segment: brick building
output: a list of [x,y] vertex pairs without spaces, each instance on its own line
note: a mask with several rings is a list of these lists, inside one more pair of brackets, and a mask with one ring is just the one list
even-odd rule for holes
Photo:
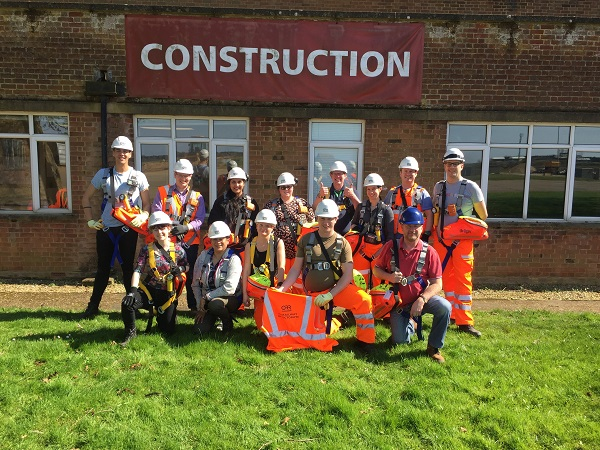
[[[0,239],[6,243],[0,265],[0,276],[81,277],[95,273],[94,233],[85,226],[80,198],[95,172],[102,166],[112,139],[121,133],[135,140],[135,165],[146,173],[153,189],[172,180],[172,168],[176,158],[187,157],[197,162],[200,149],[209,150],[210,181],[207,205],[216,199],[218,178],[232,158],[250,174],[249,192],[261,204],[276,196],[275,179],[282,171],[291,171],[300,179],[296,195],[314,198],[313,178],[327,181],[327,163],[338,158],[350,163],[363,197],[361,181],[367,173],[378,172],[389,187],[398,183],[398,162],[409,154],[420,161],[419,182],[430,191],[443,174],[441,157],[447,147],[458,146],[468,156],[464,175],[480,183],[487,198],[491,238],[477,247],[475,279],[539,279],[598,284],[600,235],[600,6],[594,1],[566,2],[458,2],[336,2],[296,1],[292,7],[281,1],[197,2],[130,1],[126,5],[108,0],[102,3],[39,2],[0,2],[0,144]],[[210,85],[232,67],[232,53],[211,54],[208,43],[203,48],[154,46],[137,53],[134,40],[142,34],[155,43],[174,29],[195,45],[209,40],[250,39],[249,29],[284,41],[298,29],[300,40],[318,37],[349,43],[348,53],[309,54],[301,77],[310,89],[273,77],[282,62],[268,46],[241,55],[234,85]],[[336,93],[354,80],[348,72],[333,80],[324,77],[324,65],[339,61],[342,73],[364,36],[377,43],[370,31],[383,29],[385,41],[414,28],[423,40],[412,47],[411,77],[399,75],[409,64],[400,51],[394,64],[375,51],[358,56],[358,78],[370,77],[379,98],[363,86]],[[147,54],[146,66],[164,76],[160,85],[144,79],[137,65]],[[267,77],[256,67],[252,74],[242,71],[243,58],[259,57]],[[191,84],[176,82],[180,71]],[[244,33],[228,32],[238,26]]]

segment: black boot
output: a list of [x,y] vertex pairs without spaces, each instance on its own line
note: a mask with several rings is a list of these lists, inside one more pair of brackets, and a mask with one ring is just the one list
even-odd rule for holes
[[87,306],[85,311],[81,314],[80,319],[84,320],[85,319],[91,319],[95,317],[99,312],[98,305],[90,303],[89,302]]
[[126,347],[129,342],[134,338],[137,336],[137,332],[136,328],[129,328],[131,329],[127,329],[126,328],[124,340],[119,344],[123,347]]

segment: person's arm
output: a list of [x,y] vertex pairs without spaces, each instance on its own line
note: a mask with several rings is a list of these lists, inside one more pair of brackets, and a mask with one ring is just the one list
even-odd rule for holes
[[340,278],[329,292],[334,296],[340,293],[344,289],[352,282],[353,278],[353,262],[349,261],[341,264],[342,271],[342,275]]
[[320,189],[312,205],[313,210],[316,210],[317,205],[325,198],[329,197],[329,188],[324,186],[324,185],[321,181],[320,184]]
[[222,285],[211,291],[206,294],[207,299],[232,296],[235,294],[238,286],[241,281],[242,271],[242,266],[241,259],[235,254],[230,257],[227,275]]
[[442,278],[437,278],[435,279],[430,279],[427,287],[418,297],[413,303],[411,307],[411,317],[416,317],[421,316],[424,305],[428,302],[431,297],[438,294],[442,289]]
[[356,194],[353,188],[353,184],[344,188],[344,195],[345,197],[350,199],[350,200],[354,206],[354,208],[357,208],[360,203],[360,200]]
[[285,280],[279,289],[282,293],[288,291],[297,279],[300,274],[303,267],[304,259],[303,257],[298,257],[298,255],[295,259],[294,263],[290,269]]
[[251,264],[249,254],[250,256],[250,243],[245,245],[244,255],[245,255],[243,268],[242,275],[242,294],[243,302],[244,306],[250,306],[250,299],[248,295],[247,288],[247,284],[248,278],[251,274]]
[[140,278],[140,272],[136,271],[134,271],[132,275],[131,282],[131,287],[139,288]]
[[486,205],[484,201],[479,202],[473,204],[474,208],[478,216],[481,220],[485,220],[488,218],[488,214]]
[[140,197],[142,201],[142,210],[146,212],[149,216],[150,206],[150,201],[149,190],[147,189],[140,192]]
[[86,222],[92,219],[91,200],[92,196],[96,193],[96,188],[91,183],[87,188],[82,197],[82,205],[84,212],[84,217]]
[[151,206],[151,212],[162,211],[163,207],[163,203],[161,195],[160,190],[158,190],[154,199]]

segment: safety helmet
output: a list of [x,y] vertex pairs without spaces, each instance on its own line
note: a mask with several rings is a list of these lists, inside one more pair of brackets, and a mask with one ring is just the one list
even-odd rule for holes
[[225,222],[221,221],[217,221],[210,225],[208,232],[208,236],[210,239],[217,238],[231,237],[231,232],[228,226]]
[[419,170],[419,166],[417,161],[414,157],[410,156],[408,156],[403,159],[398,167],[401,169],[405,168],[412,169],[417,171]]
[[204,161],[209,159],[209,151],[206,149],[201,149],[199,152],[199,154],[200,160]]
[[227,180],[236,179],[240,179],[247,180],[247,176],[244,170],[238,167],[235,167],[230,170],[229,169]]
[[372,186],[383,186],[384,182],[381,176],[376,173],[371,173],[365,178],[364,183],[363,183],[365,187]]
[[339,212],[338,205],[333,200],[329,199],[323,199],[317,206],[315,212],[316,217],[332,218],[336,218],[339,216]]
[[151,214],[148,220],[148,227],[151,228],[158,225],[163,225],[165,224],[172,225],[172,221],[170,217],[164,212],[162,211],[156,211]]
[[443,162],[453,160],[457,160],[462,162],[466,161],[463,153],[460,149],[456,148],[449,148],[445,153],[443,157]]
[[180,159],[180,160],[176,162],[174,167],[174,171],[182,174],[191,175],[195,172],[194,171],[192,163],[187,159]]
[[415,225],[423,225],[424,222],[423,215],[416,207],[411,206],[405,209],[401,214],[399,220],[400,224]]
[[278,187],[284,185],[295,185],[297,182],[297,178],[295,178],[292,174],[288,172],[283,172],[285,173],[280,174],[277,180],[277,185]]
[[277,220],[275,215],[273,211],[269,209],[262,209],[257,215],[255,221],[255,223],[265,223],[275,225],[277,225]]
[[111,146],[111,148],[116,148],[125,149],[131,151],[133,151],[133,146],[131,140],[125,136],[118,136],[113,142]]
[[239,166],[235,160],[228,160],[226,164],[227,170],[228,172],[232,169]]
[[347,174],[348,172],[345,164],[341,161],[336,161],[331,164],[329,172],[339,171],[343,172]]

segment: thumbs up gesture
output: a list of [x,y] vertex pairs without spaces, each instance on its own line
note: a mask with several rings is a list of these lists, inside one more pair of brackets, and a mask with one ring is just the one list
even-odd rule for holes
[[329,188],[324,186],[324,185],[321,181],[320,184],[321,186],[319,191],[319,195],[322,199],[326,198],[329,198]]

